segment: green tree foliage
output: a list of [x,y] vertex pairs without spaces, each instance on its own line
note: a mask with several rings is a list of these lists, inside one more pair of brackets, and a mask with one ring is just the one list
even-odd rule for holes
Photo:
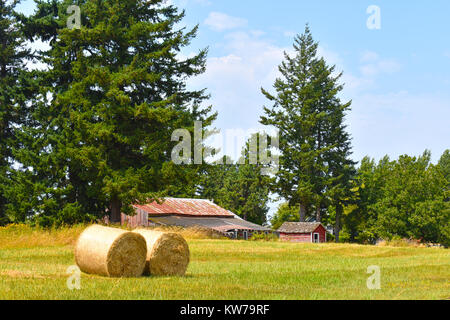
[[170,140],[174,129],[185,128],[192,132],[194,120],[201,120],[206,128],[216,117],[210,114],[210,108],[202,109],[197,106],[207,97],[204,90],[190,91],[186,89],[186,80],[205,71],[206,50],[188,59],[180,58],[180,52],[195,36],[197,29],[187,30],[177,27],[185,15],[163,1],[123,0],[102,1],[82,0],[74,2],[81,8],[82,20],[81,29],[67,29],[67,8],[73,1],[39,1],[37,13],[26,21],[28,36],[50,41],[50,50],[42,53],[42,60],[49,65],[49,70],[41,74],[40,104],[33,116],[38,126],[24,127],[23,134],[33,140],[20,160],[24,165],[33,169],[31,181],[36,211],[40,223],[72,223],[103,216],[107,207],[114,222],[120,221],[120,212],[132,214],[131,204],[137,201],[146,201],[167,194],[178,194],[186,181],[192,182],[198,175],[198,168],[191,166],[176,166],[171,161],[171,151],[175,143]]
[[[210,165],[204,177],[199,191],[200,197],[213,200],[217,204],[231,211],[246,220],[259,224],[263,224],[267,222],[267,216],[270,190],[269,189],[269,177],[261,173],[265,165],[255,164],[250,161],[250,156],[252,152],[259,153],[259,147],[254,150],[250,149],[250,139],[242,151],[242,157],[237,163],[225,165]],[[255,145],[259,145],[258,137],[255,135],[250,138],[255,140]],[[224,157],[223,163],[232,163],[229,157]]]
[[431,154],[428,150],[420,157],[401,156],[397,161],[391,161],[386,157],[376,165],[374,161],[368,158],[363,159],[357,175],[358,195],[357,205],[349,210],[344,219],[345,239],[373,243],[379,238],[390,239],[394,237],[417,239],[427,242],[437,242],[448,245],[448,233],[450,218],[450,206],[447,200],[448,196],[447,181],[444,176],[440,165],[434,165],[430,163]]
[[0,225],[13,220],[7,213],[7,207],[10,202],[8,195],[8,189],[11,188],[11,176],[13,175],[14,149],[18,146],[19,142],[16,136],[16,127],[20,125],[25,120],[24,109],[25,98],[30,95],[30,84],[32,76],[27,73],[25,66],[26,60],[32,58],[31,52],[25,46],[25,39],[21,25],[18,20],[18,16],[14,9],[19,1],[2,1],[0,3]]
[[382,197],[382,189],[386,182],[387,177],[390,173],[391,162],[386,155],[377,165],[374,160],[368,157],[363,158],[354,181],[354,186],[356,193],[356,205],[347,205],[344,209],[344,241],[375,242],[376,238],[374,227],[377,221],[377,214],[373,208],[374,204]]
[[296,207],[291,207],[290,208],[289,203],[283,203],[278,207],[277,211],[271,219],[271,223],[272,229],[276,230],[279,229],[284,222],[295,222],[299,221],[299,210],[298,206]]
[[317,221],[321,221],[323,209],[328,206],[330,201],[337,206],[342,206],[344,198],[349,196],[350,184],[353,162],[348,159],[350,153],[350,139],[343,124],[345,114],[350,108],[351,102],[342,104],[337,94],[344,88],[339,83],[342,74],[335,74],[335,66],[329,67],[323,58],[317,56],[318,45],[313,39],[308,26],[303,35],[296,37],[294,45],[295,57],[290,57],[287,53],[279,69],[282,77],[277,79],[274,84],[276,95],[271,94],[262,88],[263,93],[273,104],[272,108],[264,108],[265,116],[261,117],[261,124],[275,126],[280,131],[280,148],[281,154],[280,169],[276,177],[275,189],[279,195],[288,200],[291,206],[300,205],[300,220],[304,221],[307,216],[315,215]]
[[447,181],[448,183],[448,187],[450,190],[450,151],[449,149],[445,151],[441,157],[438,164],[440,169],[440,170]]

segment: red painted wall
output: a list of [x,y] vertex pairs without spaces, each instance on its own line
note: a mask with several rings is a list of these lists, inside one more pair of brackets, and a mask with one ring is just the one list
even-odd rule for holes
[[313,232],[319,233],[319,235],[320,243],[322,243],[326,242],[326,229],[321,225]]
[[[280,239],[283,241],[297,242],[306,243],[311,243],[312,241],[312,234],[310,233],[300,233],[292,234],[284,233],[280,233]],[[312,233],[319,233],[319,239],[320,243],[322,243],[326,242],[326,229],[322,226],[321,225]]]
[[280,238],[282,241],[299,242],[305,242],[310,243],[311,241],[311,234],[309,233],[302,233],[294,234],[280,233]]

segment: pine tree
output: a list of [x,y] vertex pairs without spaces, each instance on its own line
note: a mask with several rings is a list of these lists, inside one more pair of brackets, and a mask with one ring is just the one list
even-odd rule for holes
[[23,108],[26,97],[29,94],[27,82],[27,74],[25,70],[25,63],[27,58],[31,58],[31,52],[25,46],[25,39],[20,25],[17,18],[17,14],[14,10],[19,1],[8,1],[1,0],[0,3],[0,225],[6,223],[11,220],[6,213],[8,200],[6,195],[11,184],[11,176],[13,169],[14,153],[13,151],[18,142],[15,135],[16,127],[22,123],[24,118]]
[[259,148],[249,147],[252,142],[255,147],[259,145],[258,135],[252,135],[243,148],[241,158],[235,163],[228,157],[224,157],[222,163],[233,163],[231,164],[226,164],[210,165],[205,173],[199,192],[200,197],[212,200],[217,204],[236,214],[245,220],[259,224],[263,224],[267,222],[267,216],[270,190],[269,189],[269,177],[262,174],[263,165],[254,163],[254,161],[250,161],[253,152],[259,154]]
[[357,163],[350,159],[351,153],[351,140],[344,124],[345,111],[347,110],[348,106],[336,103],[329,106],[336,109],[331,111],[332,117],[329,123],[329,128],[327,133],[330,139],[334,144],[333,148],[327,151],[324,157],[328,165],[328,182],[325,194],[329,200],[331,206],[333,206],[335,214],[334,229],[335,241],[339,243],[339,234],[341,230],[344,207],[355,203],[354,183],[353,182],[356,172],[355,165]]
[[197,30],[175,29],[185,14],[161,0],[149,1],[139,0],[115,0],[109,1],[81,0],[74,3],[81,8],[81,29],[67,29],[67,8],[73,1],[53,1],[40,2],[37,13],[26,22],[28,35],[50,41],[50,50],[43,53],[42,58],[50,67],[42,76],[40,96],[45,103],[34,114],[39,127],[27,128],[29,135],[37,140],[21,161],[34,169],[34,199],[39,198],[39,219],[62,223],[75,222],[92,217],[102,217],[108,207],[112,222],[120,221],[120,212],[134,214],[131,205],[136,202],[147,201],[178,190],[177,185],[196,176],[199,169],[192,166],[175,166],[171,161],[171,151],[174,145],[170,136],[175,129],[185,128],[193,132],[194,120],[202,120],[205,128],[216,118],[210,114],[210,108],[200,109],[199,104],[207,97],[204,90],[190,91],[186,89],[186,80],[205,71],[206,49],[185,60],[179,57],[180,50],[189,44]]
[[270,190],[269,189],[269,177],[261,173],[264,165],[256,162],[260,144],[258,134],[253,134],[243,147],[241,158],[235,166],[235,171],[230,170],[224,180],[224,185],[221,191],[221,205],[237,214],[245,220],[259,224],[263,224],[267,222],[267,216]]
[[344,88],[338,83],[342,74],[334,75],[335,67],[329,67],[323,58],[317,56],[318,43],[313,40],[309,27],[306,26],[304,34],[296,37],[294,45],[295,56],[291,57],[285,53],[285,59],[279,67],[281,77],[276,80],[274,84],[276,95],[272,95],[267,91],[262,89],[263,94],[274,104],[272,108],[264,108],[265,114],[261,119],[261,124],[274,126],[279,129],[281,158],[280,159],[280,169],[276,177],[275,187],[278,194],[288,200],[290,206],[300,206],[299,212],[300,220],[305,221],[306,216],[311,214],[313,209],[317,221],[321,221],[323,209],[329,204],[329,189],[334,187],[334,201],[337,205],[345,194],[344,189],[348,188],[349,173],[344,173],[352,163],[348,158],[350,151],[349,137],[345,132],[345,127],[342,123],[346,112],[350,109],[351,102],[343,104],[338,97],[339,92]]

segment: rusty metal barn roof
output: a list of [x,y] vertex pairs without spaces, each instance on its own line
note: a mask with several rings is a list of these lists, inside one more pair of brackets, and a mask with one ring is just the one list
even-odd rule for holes
[[220,232],[227,232],[233,230],[244,230],[267,231],[271,231],[270,229],[238,218],[232,217],[227,218],[213,217],[191,217],[172,215],[167,216],[149,217],[149,220],[154,223],[161,225],[171,225],[188,228],[189,227],[194,227],[196,226],[210,228],[216,230]]
[[235,215],[231,212],[219,206],[208,200],[196,199],[165,198],[163,202],[159,205],[156,201],[143,205],[134,205],[134,207],[143,210],[148,213],[149,216],[174,215],[189,216],[216,217],[234,217]]
[[310,233],[315,231],[321,224],[322,223],[314,222],[286,222],[276,231],[284,233]]

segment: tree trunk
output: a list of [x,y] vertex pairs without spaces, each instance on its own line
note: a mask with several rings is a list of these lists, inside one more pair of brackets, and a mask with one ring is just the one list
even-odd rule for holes
[[343,209],[341,205],[337,205],[336,208],[336,217],[334,229],[334,234],[336,243],[340,242],[339,241],[339,235],[341,228],[341,217]]
[[316,222],[321,222],[321,209],[319,204],[316,209]]
[[110,217],[111,223],[121,223],[121,209],[122,205],[121,201],[117,199],[113,199],[112,201],[111,199],[111,210]]
[[302,204],[300,204],[299,214],[300,218],[300,222],[305,222],[306,218],[306,209],[304,205]]

